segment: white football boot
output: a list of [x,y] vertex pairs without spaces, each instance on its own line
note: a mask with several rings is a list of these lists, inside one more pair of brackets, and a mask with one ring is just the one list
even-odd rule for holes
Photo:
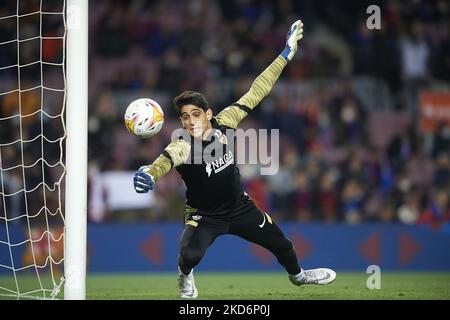
[[193,274],[193,268],[191,271],[189,275],[185,275],[180,269],[178,266],[179,278],[178,276],[179,293],[181,298],[197,298],[198,296],[198,292],[195,285],[195,282]]
[[326,268],[316,268],[318,269],[303,270],[302,268],[300,273],[296,275],[289,274],[289,279],[293,284],[298,286],[306,284],[317,284],[321,285],[328,284],[332,282],[336,279],[336,272],[330,269]]

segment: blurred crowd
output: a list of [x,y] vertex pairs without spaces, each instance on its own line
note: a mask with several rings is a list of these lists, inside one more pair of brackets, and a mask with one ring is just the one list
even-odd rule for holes
[[[401,1],[269,0],[118,1],[97,0],[90,3],[89,145],[90,165],[90,192],[97,187],[103,171],[135,171],[141,165],[151,163],[169,142],[172,130],[179,126],[170,99],[184,90],[195,90],[204,93],[215,113],[237,100],[249,87],[254,78],[282,51],[288,26],[297,18],[303,19],[305,29],[296,58],[287,66],[272,92],[243,124],[244,128],[280,129],[280,169],[277,175],[261,176],[257,166],[241,165],[241,174],[247,191],[260,207],[282,221],[402,222],[408,224],[427,223],[437,227],[450,221],[450,125],[441,122],[434,131],[425,132],[420,129],[419,96],[423,90],[450,90],[450,4],[444,0]],[[123,113],[128,103],[139,97],[149,97],[159,101],[165,111],[166,122],[160,134],[150,140],[140,140],[128,133],[123,124]],[[157,182],[154,206],[134,215],[134,219],[159,220],[182,219],[185,187],[175,171]],[[377,3],[381,9],[381,29],[368,30],[366,7]],[[91,214],[91,220],[96,222],[118,220],[131,216],[106,210],[101,215]],[[59,52],[48,47],[47,54],[57,56]],[[109,197],[105,189],[101,197]]]
[[[61,225],[63,221],[61,206],[61,197],[64,193],[60,184],[64,174],[63,156],[64,120],[63,110],[64,104],[65,88],[63,68],[64,21],[62,13],[64,6],[63,1],[1,1],[0,6],[0,179],[0,227],[5,225],[4,218],[10,219],[14,223],[31,226],[38,225]],[[29,235],[36,240],[37,235]]]

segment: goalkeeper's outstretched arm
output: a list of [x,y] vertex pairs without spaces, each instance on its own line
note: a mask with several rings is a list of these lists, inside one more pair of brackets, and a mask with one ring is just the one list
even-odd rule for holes
[[153,189],[155,182],[165,175],[174,167],[176,167],[186,162],[190,153],[190,144],[182,140],[174,140],[165,149],[163,153],[151,164],[147,166],[143,166],[135,173],[134,180],[134,186],[137,193],[144,193]]
[[159,180],[163,176],[168,173],[171,169],[185,163],[189,156],[190,150],[190,144],[182,140],[175,140],[170,143],[165,149],[163,153],[148,167],[147,172],[153,176],[155,180]]
[[303,29],[303,23],[298,19],[290,28],[287,37],[285,49],[283,51],[254,81],[249,91],[236,102],[226,108],[218,114],[216,118],[219,124],[222,124],[234,128],[247,116],[249,112],[255,108],[260,102],[272,89],[275,83],[279,77],[282,71],[289,61],[291,61],[297,50],[298,42],[302,37]]

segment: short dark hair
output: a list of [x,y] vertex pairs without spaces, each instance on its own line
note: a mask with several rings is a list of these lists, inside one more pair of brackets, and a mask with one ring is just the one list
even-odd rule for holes
[[176,111],[180,116],[181,112],[181,108],[185,105],[191,104],[196,106],[202,109],[206,112],[208,110],[209,106],[208,102],[204,95],[198,92],[190,91],[184,91],[173,99],[173,103]]

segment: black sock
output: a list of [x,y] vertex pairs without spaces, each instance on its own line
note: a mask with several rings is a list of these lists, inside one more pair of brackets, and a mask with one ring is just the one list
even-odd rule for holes
[[277,259],[280,264],[284,267],[289,274],[294,275],[295,275],[301,272],[301,269],[298,263],[297,258],[295,251],[292,249],[282,254],[277,255]]
[[193,268],[188,267],[181,263],[180,262],[179,267],[181,271],[184,275],[189,275],[192,269]]

